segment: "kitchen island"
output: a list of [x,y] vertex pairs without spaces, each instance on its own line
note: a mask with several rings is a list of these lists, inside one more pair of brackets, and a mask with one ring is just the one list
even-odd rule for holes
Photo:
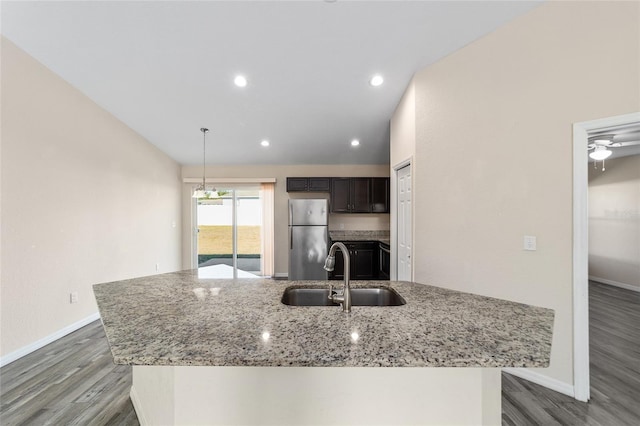
[[[94,291],[115,363],[133,365],[132,400],[142,424],[441,424],[500,424],[500,367],[545,367],[549,364],[553,319],[551,310],[414,283],[354,281],[352,287],[392,287],[404,297],[407,305],[388,307],[354,306],[351,314],[344,314],[339,307],[298,307],[281,304],[280,298],[287,286],[328,286],[327,282],[250,279],[224,280],[198,278],[197,269],[96,285]],[[439,367],[443,368],[381,368],[377,367]]]

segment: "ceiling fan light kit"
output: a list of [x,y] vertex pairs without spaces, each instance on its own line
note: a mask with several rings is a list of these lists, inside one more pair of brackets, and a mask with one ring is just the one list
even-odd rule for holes
[[604,160],[609,157],[612,153],[606,146],[596,146],[593,152],[592,152],[588,155],[593,159],[597,161]]
[[594,168],[597,168],[597,162],[602,160],[602,171],[605,171],[604,161],[613,154],[612,148],[626,147],[636,145],[640,145],[640,141],[636,140],[628,140],[622,139],[622,141],[614,142],[615,134],[602,134],[595,136],[589,137],[588,144],[589,157],[594,160]]

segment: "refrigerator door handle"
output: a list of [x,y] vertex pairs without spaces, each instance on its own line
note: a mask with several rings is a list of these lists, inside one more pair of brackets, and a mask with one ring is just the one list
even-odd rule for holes
[[290,250],[294,249],[293,248],[293,230],[290,226],[289,228],[290,240]]
[[292,221],[293,211],[293,207],[291,202],[290,201],[288,206],[289,208],[289,225],[291,226],[293,224]]

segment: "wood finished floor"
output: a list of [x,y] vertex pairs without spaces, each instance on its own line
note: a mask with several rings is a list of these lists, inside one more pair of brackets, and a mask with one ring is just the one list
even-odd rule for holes
[[96,321],[0,369],[0,425],[140,425],[129,397],[132,379],[130,366],[114,365],[105,335],[100,321]]
[[502,395],[503,425],[596,425],[607,426],[640,425],[640,293],[590,281],[589,311],[590,319],[590,366],[591,398],[588,403],[583,403],[564,395],[504,373],[502,381],[503,388]]
[[[113,365],[111,355],[100,322],[97,321],[0,369],[0,425],[138,425],[139,423],[129,397],[131,382],[131,367]],[[503,425],[596,425],[607,426],[640,425],[640,294],[597,283],[590,283],[591,399],[590,403],[582,403],[566,396],[507,374],[503,374],[502,385]]]

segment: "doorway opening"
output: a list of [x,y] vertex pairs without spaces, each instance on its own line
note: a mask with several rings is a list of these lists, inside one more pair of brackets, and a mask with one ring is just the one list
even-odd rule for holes
[[604,130],[640,122],[640,112],[574,124],[573,129],[573,274],[573,320],[574,346],[573,350],[574,380],[573,390],[575,399],[582,401],[588,401],[590,397],[589,338],[589,299],[588,282],[589,278],[588,267],[588,228],[589,224],[588,183],[588,157],[587,151],[589,135]]
[[194,258],[197,263],[198,275],[203,278],[258,278],[264,276],[264,252],[263,205],[262,192],[259,186],[245,186],[241,187],[231,187],[217,188],[219,197],[208,199],[194,199],[196,216],[197,237],[195,246],[196,254]]

